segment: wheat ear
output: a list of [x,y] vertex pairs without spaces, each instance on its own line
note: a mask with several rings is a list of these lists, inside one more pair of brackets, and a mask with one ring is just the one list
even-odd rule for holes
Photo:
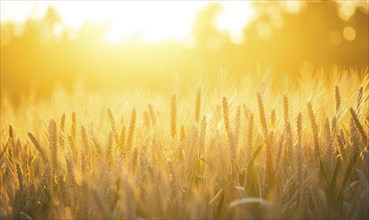
[[44,160],[44,162],[48,163],[48,159],[47,155],[43,149],[41,147],[39,143],[32,133],[28,133],[28,135],[31,140],[33,144],[40,154],[42,159]]

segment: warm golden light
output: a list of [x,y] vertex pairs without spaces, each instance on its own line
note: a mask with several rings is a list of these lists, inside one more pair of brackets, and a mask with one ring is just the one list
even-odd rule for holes
[[369,29],[369,0],[262,0],[187,0],[123,0],[97,0],[93,1],[71,0],[1,0],[0,36],[0,219],[258,219],[369,219]]
[[337,46],[339,46],[342,42],[342,34],[341,36],[340,32],[336,31],[331,31],[329,35],[329,39],[332,45]]

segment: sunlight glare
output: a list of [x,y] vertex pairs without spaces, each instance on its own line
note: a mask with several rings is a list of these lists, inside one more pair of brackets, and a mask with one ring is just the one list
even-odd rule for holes
[[203,2],[196,3],[192,2],[124,2],[124,7],[116,7],[112,10],[107,12],[111,17],[111,22],[110,29],[108,33],[107,40],[111,42],[119,41],[121,38],[130,36],[133,34],[137,34],[146,42],[158,42],[164,39],[175,39],[181,41],[187,40],[189,35],[190,35],[196,12],[203,7]]
[[[89,22],[98,23],[109,27],[106,37],[107,42],[116,43],[124,39],[133,37],[136,40],[152,43],[156,43],[163,40],[175,40],[189,45],[193,44],[191,37],[192,29],[196,16],[197,12],[204,8],[210,2],[202,1],[109,1],[104,2],[100,1],[92,1],[87,4],[83,1],[35,1],[33,2],[2,2],[2,10],[1,20],[12,20],[16,22],[23,22],[30,17],[42,17],[46,12],[48,7],[51,6],[55,8],[62,21],[62,27],[69,30],[69,32],[78,31],[85,22]],[[243,29],[256,17],[256,13],[250,1],[219,1],[218,4],[224,9],[216,16],[213,26],[220,31],[227,33],[231,41],[236,44],[241,44],[244,40],[244,36]],[[63,31],[60,26],[54,28],[54,33],[59,36]]]
[[255,15],[255,12],[252,6],[250,1],[223,1],[219,2],[223,9],[220,15],[217,16],[215,20],[215,27],[220,30],[228,33],[230,38],[233,43],[238,44],[242,43],[244,40],[244,35],[243,31],[245,27],[251,22]]
[[205,4],[202,2],[197,3],[191,2],[166,2],[162,1],[156,2],[145,2],[141,1],[137,2],[130,1],[126,2],[90,2],[87,10],[79,11],[87,5],[82,2],[63,2],[57,1],[52,3],[61,15],[62,19],[66,26],[78,29],[85,21],[105,23],[109,24],[109,30],[107,36],[108,42],[116,42],[126,37],[139,34],[143,41],[152,42],[157,42],[166,38],[173,38],[177,40],[182,40],[189,35],[196,12]]

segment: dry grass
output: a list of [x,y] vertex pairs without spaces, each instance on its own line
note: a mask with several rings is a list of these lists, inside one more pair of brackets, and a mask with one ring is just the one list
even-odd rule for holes
[[339,77],[334,82],[319,76],[317,81],[305,76],[287,88],[275,81],[246,79],[238,86],[225,82],[221,82],[224,89],[211,89],[206,84],[192,89],[190,94],[185,96],[181,90],[156,95],[140,90],[120,93],[115,95],[96,94],[87,99],[88,95],[78,94],[71,96],[56,93],[50,103],[27,101],[16,112],[3,101],[1,116],[0,177],[0,218],[32,219],[51,218],[66,219],[107,218],[148,219],[157,218],[174,219],[178,218],[225,219],[233,218],[250,219],[277,218],[312,219],[323,218],[368,219],[369,195],[369,77],[367,71],[356,75],[336,73]]

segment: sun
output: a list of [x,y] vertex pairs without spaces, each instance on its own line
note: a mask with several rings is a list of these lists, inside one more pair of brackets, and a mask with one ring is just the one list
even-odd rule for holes
[[[79,30],[84,22],[91,22],[107,24],[109,27],[106,37],[107,42],[116,43],[127,38],[135,37],[144,42],[153,43],[157,43],[164,40],[174,40],[186,43],[192,40],[191,33],[196,17],[196,14],[210,3],[206,1],[98,1],[93,1],[89,2],[79,1],[36,1],[25,4],[22,2],[9,2],[7,1],[1,4],[6,10],[2,10],[2,20],[13,20],[19,22],[25,21],[29,16],[38,17],[42,17],[49,6],[54,7],[60,15],[62,21],[62,25],[58,27],[58,33],[62,32],[61,27],[77,30]],[[228,33],[231,40],[235,43],[240,43],[244,40],[243,32],[243,28],[252,20],[253,16],[252,4],[248,1],[217,1],[223,10],[216,16],[213,26],[220,31]],[[21,13],[23,17],[18,16]]]
[[256,12],[252,5],[251,1],[221,1],[220,4],[222,8],[221,12],[215,19],[214,24],[217,29],[221,31],[227,32],[231,41],[236,44],[239,44],[243,42],[245,38],[243,31],[246,26],[256,17]]
[[[58,11],[60,12],[63,20],[67,26],[78,27],[84,21],[107,22],[109,25],[109,30],[106,37],[107,41],[113,43],[121,40],[127,37],[135,36],[139,36],[142,41],[155,43],[162,40],[171,39],[182,41],[187,40],[191,32],[191,28],[193,24],[196,14],[207,2],[165,1],[145,1],[101,2],[89,2],[86,9],[82,11],[78,10],[74,11],[73,8],[85,8],[81,5],[85,3],[63,2],[58,1],[53,3]],[[71,7],[76,4],[82,4],[78,7]]]

